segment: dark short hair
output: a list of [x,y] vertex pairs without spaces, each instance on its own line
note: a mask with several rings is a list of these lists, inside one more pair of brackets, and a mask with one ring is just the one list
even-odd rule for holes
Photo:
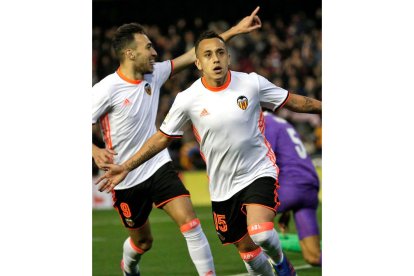
[[205,31],[200,35],[195,43],[195,52],[197,53],[198,48],[201,41],[207,39],[213,38],[217,38],[224,42],[225,43],[224,39],[218,34],[216,32],[212,31]]
[[134,34],[138,33],[141,34],[145,34],[145,32],[143,26],[137,23],[129,23],[121,26],[117,29],[112,40],[112,46],[118,59],[122,60],[123,59],[122,50],[124,50],[130,43],[134,41]]

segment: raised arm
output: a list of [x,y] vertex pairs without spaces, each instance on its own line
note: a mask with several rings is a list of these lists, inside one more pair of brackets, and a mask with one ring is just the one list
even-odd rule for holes
[[295,94],[290,94],[288,99],[284,106],[286,108],[290,110],[295,112],[306,113],[312,113],[321,114],[322,112],[322,102],[318,100],[303,96]]
[[[223,33],[219,35],[226,41],[230,40],[234,36],[245,33],[248,33],[261,27],[261,23],[260,18],[256,15],[260,8],[261,7],[257,7],[250,15],[242,19],[239,23]],[[196,59],[194,47],[189,51],[178,57],[173,60],[174,65],[174,69],[173,74],[179,72],[195,62]]]
[[95,184],[101,184],[98,191],[107,191],[108,193],[117,185],[127,176],[129,172],[135,169],[145,162],[153,157],[158,153],[167,147],[173,139],[166,136],[159,131],[149,138],[137,153],[136,153],[129,159],[121,165],[111,164],[107,164],[102,167],[106,170],[106,173],[99,178]]

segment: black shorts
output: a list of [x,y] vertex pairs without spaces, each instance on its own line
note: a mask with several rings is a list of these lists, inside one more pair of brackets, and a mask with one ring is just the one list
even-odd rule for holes
[[256,180],[248,186],[237,193],[229,199],[225,201],[217,202],[212,201],[213,217],[218,237],[224,245],[237,242],[243,238],[247,233],[246,205],[253,204],[257,204],[262,205],[267,208],[272,209],[276,213],[278,205],[280,205],[277,192],[278,185],[276,180],[271,177],[263,177]]
[[145,224],[152,209],[153,202],[157,208],[162,208],[167,203],[175,198],[185,196],[190,196],[189,191],[184,186],[177,173],[174,169],[171,162],[168,162],[158,169],[150,178],[136,186],[127,189],[119,190],[114,190],[113,197],[114,204],[113,205],[118,212],[125,227],[133,229],[139,228]]

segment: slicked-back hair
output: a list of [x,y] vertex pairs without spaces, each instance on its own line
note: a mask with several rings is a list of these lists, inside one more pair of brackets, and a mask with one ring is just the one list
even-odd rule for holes
[[134,34],[138,33],[141,34],[145,34],[145,32],[143,26],[137,23],[129,23],[121,26],[117,29],[112,40],[112,46],[118,59],[121,61],[123,60],[123,56],[122,52],[128,45],[134,41]]
[[205,31],[200,35],[195,43],[195,52],[197,56],[197,51],[200,43],[201,41],[206,39],[217,38],[224,42],[225,43],[224,39],[218,34],[216,32],[212,31]]

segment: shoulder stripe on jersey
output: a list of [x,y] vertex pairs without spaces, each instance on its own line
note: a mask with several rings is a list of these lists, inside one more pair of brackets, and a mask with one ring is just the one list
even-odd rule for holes
[[174,69],[174,64],[173,60],[168,60],[170,61],[171,69],[170,74],[168,78],[170,79],[172,77]]
[[282,103],[282,104],[275,108],[274,111],[278,110],[284,106],[288,100],[290,96],[291,92],[290,94],[289,90],[286,98]]
[[[200,135],[198,131],[195,127],[194,125],[192,126],[193,132],[194,134],[196,139],[199,144],[200,146],[201,144],[201,139]],[[201,152],[201,148],[199,148],[200,155],[206,164],[207,164],[206,158],[205,157],[202,151]]]
[[106,114],[100,118],[100,121],[103,133],[103,137],[106,145],[109,149],[113,149],[111,137],[110,130],[109,118],[108,113]]
[[231,81],[231,74],[229,69],[227,73],[227,78],[225,82],[222,86],[217,87],[209,86],[205,80],[205,77],[203,77],[202,76],[201,81],[205,88],[213,92],[218,92],[223,90],[227,88],[229,85]]
[[263,112],[260,111],[260,115],[258,123],[259,130],[261,133],[263,137],[266,148],[267,146],[268,151],[266,155],[270,160],[273,164],[273,165],[276,169],[278,175],[278,168],[276,164],[276,157],[275,153],[274,153],[270,143],[269,142],[266,138],[265,133],[264,135],[265,127],[265,122]]
[[142,82],[142,80],[133,80],[128,78],[121,72],[120,67],[119,67],[116,72],[120,78],[129,83],[134,84],[138,84]]
[[176,139],[184,137],[181,135],[171,135],[167,134],[161,130],[159,130],[161,133],[162,134],[165,136],[169,137],[170,138]]

